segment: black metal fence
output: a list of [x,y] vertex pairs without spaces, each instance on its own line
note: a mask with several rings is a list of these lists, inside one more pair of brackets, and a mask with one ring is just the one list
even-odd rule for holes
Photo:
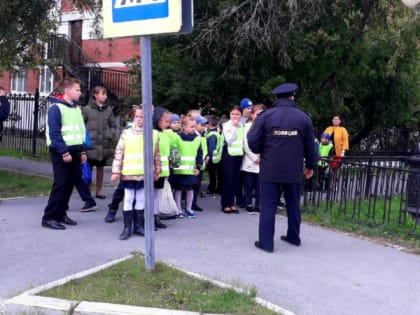
[[420,162],[410,161],[410,157],[372,157],[344,157],[339,168],[333,168],[335,161],[326,159],[322,159],[313,179],[305,182],[303,198],[303,211],[319,213],[328,212],[333,216],[361,225],[372,226],[381,226],[387,229],[402,231],[420,238]]
[[4,127],[0,144],[0,149],[5,149],[16,150],[34,156],[48,156],[48,149],[45,136],[47,111],[51,104],[50,97],[40,96],[38,90],[33,94],[10,94],[8,97],[11,107],[9,117],[4,123]]
[[4,122],[4,126],[2,140],[0,143],[0,149],[6,149],[17,150],[24,153],[31,154],[32,156],[39,155],[48,155],[48,149],[46,144],[45,135],[41,126],[45,126],[48,106],[47,104],[41,111],[39,104],[42,102],[47,101],[36,92],[34,95],[28,94],[13,94],[8,96],[11,107],[8,119]]

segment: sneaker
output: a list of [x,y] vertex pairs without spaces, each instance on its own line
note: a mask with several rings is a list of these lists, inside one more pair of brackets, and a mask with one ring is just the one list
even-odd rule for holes
[[200,190],[200,196],[201,198],[205,198],[208,193],[208,191],[206,190]]
[[213,199],[216,198],[216,194],[208,192],[206,192],[202,194],[201,197],[202,198],[209,198]]
[[199,211],[203,211],[203,207],[202,209],[199,205],[196,204],[193,204],[191,208],[191,210]]
[[185,210],[187,217],[192,218],[197,218],[197,216],[194,211],[190,210]]
[[181,219],[186,217],[186,214],[183,212],[181,212],[177,215],[178,216],[176,217]]
[[82,212],[86,212],[95,211],[96,209],[96,202],[92,201],[87,201],[81,209],[80,211]]
[[247,212],[254,212],[254,208],[253,205],[247,205],[245,208]]

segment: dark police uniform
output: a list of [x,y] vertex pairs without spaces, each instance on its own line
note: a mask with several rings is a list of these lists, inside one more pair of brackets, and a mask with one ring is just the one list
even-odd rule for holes
[[259,227],[259,240],[254,244],[259,248],[269,252],[274,250],[275,215],[280,196],[280,188],[284,190],[288,219],[288,226],[287,235],[280,238],[294,245],[300,245],[300,225],[301,221],[300,204],[300,186],[305,161],[306,169],[314,170],[316,166],[316,156],[314,148],[314,138],[312,121],[306,113],[296,108],[294,100],[288,97],[294,95],[298,85],[291,83],[286,83],[275,88],[273,92],[278,98],[270,109],[266,110],[257,117],[247,136],[249,148],[254,152],[261,154],[260,169],[260,180],[262,200]]

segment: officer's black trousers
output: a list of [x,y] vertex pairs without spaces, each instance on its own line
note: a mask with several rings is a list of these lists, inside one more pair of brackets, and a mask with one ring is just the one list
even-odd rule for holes
[[271,251],[274,247],[275,222],[277,207],[280,197],[280,189],[283,190],[286,203],[288,222],[287,237],[293,242],[300,243],[300,226],[301,222],[300,201],[300,183],[276,183],[260,180],[261,194],[261,208],[259,224],[259,240],[262,247]]

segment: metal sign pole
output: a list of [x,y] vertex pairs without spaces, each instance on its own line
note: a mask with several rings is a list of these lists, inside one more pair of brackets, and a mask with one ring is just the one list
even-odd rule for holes
[[151,49],[151,40],[149,36],[153,34],[190,33],[193,28],[193,0],[179,0],[139,1],[132,1],[119,0],[115,1],[103,1],[104,38],[135,36],[141,35],[140,49],[141,59],[142,97],[143,111],[144,149],[144,155],[145,217],[145,258],[146,270],[150,271],[154,269],[155,261],[154,243],[155,239],[154,222],[154,209],[153,154],[153,132],[152,117],[153,113],[152,102]]
[[142,36],[140,44],[141,62],[142,93],[143,115],[144,145],[144,152],[145,172],[144,176],[145,192],[145,268],[150,271],[154,270],[155,264],[154,242],[155,238],[154,223],[154,192],[153,169],[153,158],[154,154],[153,145],[153,133],[152,116],[153,112],[152,103],[152,92],[151,47],[151,41],[150,36]]

